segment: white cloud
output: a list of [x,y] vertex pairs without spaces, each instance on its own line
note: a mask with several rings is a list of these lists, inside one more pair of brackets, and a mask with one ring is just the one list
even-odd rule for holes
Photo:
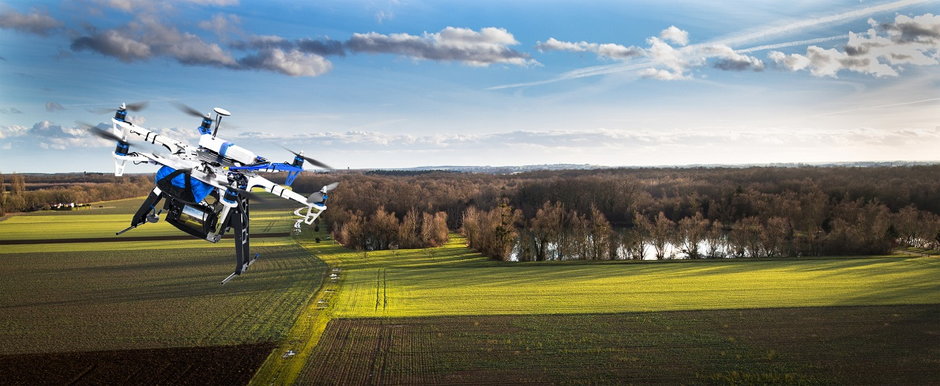
[[839,71],[851,71],[881,77],[897,77],[903,69],[902,65],[910,65],[927,66],[940,64],[940,16],[929,14],[912,17],[901,15],[896,16],[894,21],[883,25],[884,36],[873,27],[864,34],[850,33],[844,51],[813,46],[808,47],[805,54],[787,54],[777,51],[770,52],[768,57],[781,67],[791,71],[808,70],[815,76],[837,77]]
[[[766,25],[756,29],[738,32],[720,39],[714,40],[705,44],[712,45],[722,45],[733,47],[749,42],[764,41],[772,37],[802,32],[818,27],[853,20],[883,12],[891,11],[915,5],[926,3],[932,0],[901,0],[804,20],[790,21],[775,25]],[[610,65],[592,66],[566,72],[553,78],[535,81],[494,86],[488,89],[502,89],[543,85],[572,79],[613,74],[623,72],[639,71],[648,72],[646,63],[641,61]],[[773,45],[765,45],[737,51],[742,54],[752,51],[779,48],[802,44],[798,42],[779,43],[781,47],[773,47]],[[834,40],[838,37],[828,37],[818,41],[809,41],[804,44],[810,44]]]
[[7,29],[11,29],[26,33],[30,33],[38,35],[45,36],[62,27],[62,23],[46,14],[33,9],[29,14],[23,14],[11,9],[0,8],[0,28]]
[[609,43],[591,43],[583,41],[579,42],[572,42],[560,41],[554,38],[550,38],[545,42],[538,42],[536,48],[540,51],[558,51],[581,52],[590,52],[595,54],[599,57],[614,59],[625,59],[643,55],[644,51],[637,47],[631,46],[629,47],[617,44]]
[[402,33],[386,35],[374,32],[366,33],[356,33],[345,43],[348,49],[355,52],[396,54],[417,59],[441,61],[454,61],[473,66],[486,66],[496,63],[503,63],[524,66],[538,63],[524,54],[508,47],[519,44],[511,33],[501,28],[489,27],[476,31],[465,28],[447,27],[436,33],[425,33],[421,36]]
[[690,70],[711,63],[714,68],[726,71],[760,71],[764,69],[764,65],[761,59],[736,52],[726,45],[718,44],[707,44],[681,47],[677,48],[656,37],[650,37],[648,41],[650,46],[646,51],[650,64],[639,72],[641,76],[654,79],[665,80],[672,80],[687,79],[692,77]]
[[240,1],[236,0],[166,0],[157,2],[149,0],[95,0],[94,2],[102,6],[127,12],[134,12],[143,10],[148,12],[158,10],[168,11],[173,10],[175,5],[180,4],[191,4],[205,6],[212,6],[221,7],[237,5]]
[[64,110],[66,109],[60,104],[56,102],[47,102],[45,105],[45,110],[48,112],[54,112]]
[[[688,46],[688,33],[674,26],[670,26],[659,35],[647,38],[648,48],[628,47],[610,43],[604,44],[585,42],[567,42],[551,38],[544,42],[538,43],[537,48],[542,51],[592,52],[601,57],[620,59],[631,65],[616,67],[602,66],[589,69],[583,72],[575,71],[564,74],[562,78],[573,78],[603,74],[626,70],[634,70],[642,77],[660,80],[676,80],[693,78],[690,71],[695,68],[703,66],[711,62],[714,68],[727,71],[743,71],[747,70],[760,71],[764,69],[764,64],[760,59],[738,52],[723,44],[704,44]],[[539,84],[535,83],[503,86],[499,88]],[[673,46],[668,42],[672,42],[680,46]]]
[[0,139],[22,136],[28,131],[28,128],[23,126],[17,125],[11,125],[7,126],[0,126]]
[[74,39],[71,45],[72,51],[91,50],[107,56],[112,56],[126,62],[149,59],[155,56],[164,56],[172,58],[181,64],[190,65],[201,65],[221,67],[234,67],[237,63],[229,54],[216,44],[206,42],[197,36],[187,32],[181,32],[173,27],[167,26],[150,17],[144,17],[138,20],[132,21],[122,28],[110,30]]
[[660,38],[673,43],[683,46],[687,45],[689,41],[689,36],[688,32],[680,29],[673,25],[660,32]]
[[0,139],[10,140],[16,138],[20,139],[30,137],[30,141],[45,149],[62,150],[79,147],[99,147],[109,145],[113,145],[113,141],[107,141],[92,135],[84,129],[76,127],[66,127],[55,124],[49,121],[44,120],[35,124],[29,128],[23,126],[15,125],[0,127]]
[[287,51],[276,48],[263,50],[254,55],[248,56],[239,60],[239,63],[246,68],[259,69],[263,69],[291,76],[317,76],[330,71],[332,67],[331,63],[320,55],[301,52],[295,49]]
[[222,40],[232,34],[237,34],[241,33],[240,25],[242,20],[237,15],[231,14],[216,14],[211,18],[198,23],[198,27],[205,30],[213,32]]

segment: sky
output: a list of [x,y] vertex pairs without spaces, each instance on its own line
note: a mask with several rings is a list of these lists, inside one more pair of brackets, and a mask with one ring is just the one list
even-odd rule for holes
[[[177,110],[174,101],[205,111],[221,106],[233,114],[223,120],[219,136],[276,162],[293,158],[282,146],[299,151],[337,168],[396,168],[450,165],[528,165],[565,163],[622,166],[852,162],[857,161],[940,161],[940,0],[862,1],[451,1],[367,0],[363,1],[123,0],[0,1],[0,173],[111,171],[113,143],[93,137],[78,123],[111,124],[108,109],[125,103],[149,102],[147,109],[129,114],[134,123],[195,144],[199,120]],[[153,165],[133,165],[128,173],[152,173]],[[137,151],[160,151],[142,145]]]

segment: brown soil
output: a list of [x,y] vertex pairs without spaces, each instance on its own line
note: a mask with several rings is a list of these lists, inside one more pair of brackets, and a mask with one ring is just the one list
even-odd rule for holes
[[257,369],[274,347],[271,343],[230,346],[108,351],[10,355],[0,356],[0,373],[3,379],[0,383],[9,385],[68,384],[88,385],[93,384],[157,385],[161,384],[184,385],[236,385],[247,384]]

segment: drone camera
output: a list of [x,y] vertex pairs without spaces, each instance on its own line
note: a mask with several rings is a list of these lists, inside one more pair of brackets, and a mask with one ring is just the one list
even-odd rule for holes
[[214,242],[219,240],[212,240],[209,236],[215,228],[218,220],[218,215],[211,207],[203,205],[192,205],[170,198],[166,203],[168,213],[166,217],[166,221],[185,232],[196,237]]

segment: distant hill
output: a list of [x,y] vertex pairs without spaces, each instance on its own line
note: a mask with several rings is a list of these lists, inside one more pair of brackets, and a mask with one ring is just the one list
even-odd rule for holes
[[451,172],[497,174],[510,174],[537,171],[578,170],[623,169],[683,169],[706,168],[738,168],[761,167],[788,168],[811,167],[900,167],[934,165],[940,163],[936,161],[862,161],[858,162],[801,163],[773,163],[751,164],[700,164],[678,165],[628,166],[609,166],[586,164],[552,164],[509,166],[424,166],[409,168],[394,168],[366,169],[370,174],[393,175],[414,175],[438,172]]

